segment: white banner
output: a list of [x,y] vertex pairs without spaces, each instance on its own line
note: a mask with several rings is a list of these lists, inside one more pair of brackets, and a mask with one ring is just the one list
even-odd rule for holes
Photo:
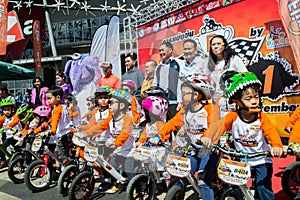
[[106,52],[106,61],[112,63],[113,67],[113,74],[121,78],[122,74],[121,69],[120,50],[120,44],[119,25],[119,17],[117,16],[113,16],[110,20],[107,32]]

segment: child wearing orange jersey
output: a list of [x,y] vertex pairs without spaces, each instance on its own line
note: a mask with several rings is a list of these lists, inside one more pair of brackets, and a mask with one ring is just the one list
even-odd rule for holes
[[[227,131],[231,131],[234,148],[239,151],[253,153],[255,152],[270,151],[273,156],[280,156],[283,152],[281,140],[279,134],[274,127],[273,127],[266,114],[260,112],[260,102],[259,91],[262,85],[256,76],[256,75],[250,72],[242,72],[234,75],[225,82],[225,88],[226,94],[229,99],[229,103],[235,103],[237,106],[237,110],[229,112],[223,119],[223,123],[222,127],[217,134],[220,135]],[[260,200],[267,200],[274,199],[274,194],[272,190],[272,186],[271,181],[273,169],[272,164],[272,158],[262,156],[260,157],[248,159],[250,166],[255,172],[256,175],[255,180],[256,182],[258,195]],[[209,129],[208,134],[201,138],[202,143],[210,148],[211,144],[211,138],[214,138],[215,132]]]

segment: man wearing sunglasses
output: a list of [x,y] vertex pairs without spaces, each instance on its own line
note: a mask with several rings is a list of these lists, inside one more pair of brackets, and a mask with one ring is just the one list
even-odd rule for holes
[[107,62],[103,62],[101,66],[99,67],[103,69],[104,76],[99,79],[97,87],[104,86],[108,86],[113,89],[113,90],[118,89],[121,87],[121,82],[120,78],[112,74],[112,67],[113,67],[111,63]]

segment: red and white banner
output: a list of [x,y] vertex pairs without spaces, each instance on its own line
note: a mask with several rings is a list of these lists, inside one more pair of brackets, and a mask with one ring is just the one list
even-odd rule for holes
[[33,40],[34,52],[34,56],[35,70],[36,72],[41,69],[42,65],[41,58],[42,60],[42,55],[41,38],[40,26],[40,22],[39,20],[35,20],[33,26]]
[[292,47],[294,56],[297,64],[298,72],[300,72],[300,46],[299,48],[300,42],[300,1],[298,0],[278,0],[279,8],[279,10],[283,24],[287,33],[291,46]]
[[7,28],[7,44],[8,44],[19,41],[20,40],[24,39],[24,37],[22,31],[21,25],[20,25],[18,17],[16,12],[14,11],[10,11],[9,13],[8,11]]
[[215,35],[223,35],[227,40],[230,47],[234,49],[243,60],[248,70],[256,74],[262,83],[261,95],[263,102],[263,112],[267,114],[271,122],[280,134],[284,137],[290,137],[284,130],[284,126],[290,115],[299,106],[300,98],[300,66],[299,62],[300,54],[300,4],[299,0],[239,0],[223,1],[213,0],[211,1],[201,0],[190,5],[142,25],[138,27],[138,41],[139,67],[143,70],[147,60],[153,60],[160,62],[159,47],[162,42],[168,41],[172,43],[174,48],[173,56],[179,58],[183,58],[183,42],[189,38],[194,40],[197,44],[197,49],[200,54],[208,54],[209,48],[209,39]]
[[0,33],[0,55],[5,55],[6,53],[6,49],[7,43],[6,44],[7,37],[6,39],[7,29],[7,8],[8,0],[0,0]]

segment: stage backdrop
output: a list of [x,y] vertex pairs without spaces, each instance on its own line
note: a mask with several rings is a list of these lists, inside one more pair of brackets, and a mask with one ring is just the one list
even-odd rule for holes
[[181,56],[183,51],[182,44],[185,39],[190,38],[194,39],[198,44],[198,48],[201,53],[207,54],[208,50],[209,38],[214,35],[219,34],[224,35],[228,40],[230,45],[243,59],[248,69],[256,74],[263,84],[262,93],[263,105],[264,103],[263,112],[267,113],[272,123],[284,138],[290,136],[283,129],[290,115],[296,108],[300,102],[299,73],[292,50],[279,14],[278,4],[276,0],[253,0],[229,1],[200,1],[190,6],[138,27],[138,46],[139,66],[143,71],[146,60],[153,59],[160,62],[159,51],[159,46],[164,41],[169,41],[174,44],[174,57]]

